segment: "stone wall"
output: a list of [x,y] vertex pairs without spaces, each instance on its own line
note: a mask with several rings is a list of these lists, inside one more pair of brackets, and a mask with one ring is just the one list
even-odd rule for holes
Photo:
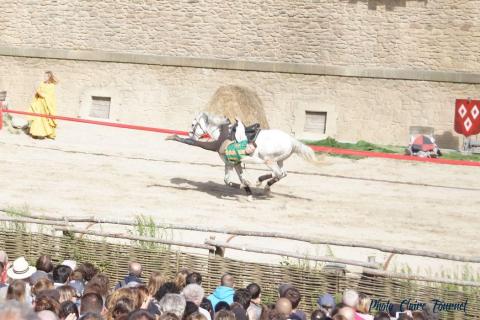
[[89,50],[93,49],[120,52],[154,54],[159,55],[299,63],[310,63],[326,65],[435,70],[480,71],[477,49],[480,43],[480,0],[474,0],[254,0],[246,1],[204,0],[105,0],[101,1],[87,0],[1,0],[0,5],[0,44],[6,46],[59,49]]
[[324,110],[328,112],[327,134],[340,140],[355,141],[361,139],[377,143],[403,145],[407,143],[409,126],[418,125],[433,126],[443,147],[457,147],[460,139],[453,131],[453,107],[455,99],[480,91],[480,85],[473,85],[419,81],[337,77],[328,76],[222,70],[113,63],[39,59],[29,58],[0,57],[0,70],[8,70],[8,74],[0,73],[0,88],[7,90],[11,106],[15,109],[26,110],[36,84],[46,70],[54,66],[60,81],[57,90],[59,115],[81,115],[90,104],[91,95],[103,95],[112,97],[113,121],[177,129],[187,129],[195,112],[204,108],[219,86],[228,84],[245,86],[256,92],[263,102],[271,126],[303,137],[304,110]]

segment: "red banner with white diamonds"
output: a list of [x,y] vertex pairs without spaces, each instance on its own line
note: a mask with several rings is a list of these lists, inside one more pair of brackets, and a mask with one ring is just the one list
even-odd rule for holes
[[467,137],[473,135],[480,133],[480,100],[457,99],[455,106],[455,121],[454,128],[456,132],[463,135]]

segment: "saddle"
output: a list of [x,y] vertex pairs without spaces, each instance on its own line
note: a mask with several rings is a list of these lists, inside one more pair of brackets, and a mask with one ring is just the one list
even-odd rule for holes
[[[245,127],[245,133],[247,137],[248,143],[254,143],[258,135],[261,130],[260,125],[259,123],[255,123],[255,124],[248,126]],[[236,123],[231,127],[230,132],[229,139],[233,141],[235,141],[235,135],[237,127],[237,123]]]

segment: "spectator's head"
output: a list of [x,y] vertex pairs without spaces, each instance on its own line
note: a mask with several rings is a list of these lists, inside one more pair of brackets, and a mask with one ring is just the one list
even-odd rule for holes
[[293,308],[290,300],[286,298],[279,298],[276,303],[275,305],[275,309],[278,313],[287,317],[292,313]]
[[187,302],[190,301],[194,303],[198,306],[200,306],[204,296],[204,290],[200,285],[196,284],[189,284],[183,289],[182,293],[184,296]]
[[109,292],[109,278],[105,274],[99,273],[94,276],[87,284],[85,288],[85,292],[95,292],[99,294],[103,297],[107,296]]
[[29,279],[36,270],[36,268],[29,265],[29,264],[24,257],[20,257],[16,259],[15,259],[12,265],[7,271],[7,275],[10,279],[15,280],[23,280],[28,282]]
[[389,313],[384,312],[380,312],[375,315],[374,320],[390,320],[390,316]]
[[65,284],[67,283],[72,272],[72,270],[69,266],[63,265],[57,265],[53,270],[53,279],[54,283]]
[[140,309],[141,306],[149,301],[149,295],[147,287],[144,285],[140,285],[134,288],[131,288],[131,291],[134,293],[135,297],[135,301],[136,309]]
[[68,315],[74,313],[78,320],[79,314],[78,308],[77,306],[74,302],[70,301],[66,301],[60,304],[59,315],[60,320],[64,320]]
[[122,317],[126,317],[129,313],[135,310],[135,301],[127,297],[124,297],[117,300],[112,310],[109,310],[112,319],[121,319]]
[[26,283],[22,280],[14,280],[9,286],[7,290],[6,300],[14,300],[19,302],[20,303],[25,303],[26,301]]
[[47,273],[48,273],[52,272],[54,268],[51,257],[48,255],[43,255],[39,257],[36,262],[36,266],[37,270],[43,271]]
[[145,310],[140,309],[132,312],[128,315],[128,320],[155,320],[155,317]]
[[86,262],[77,267],[77,270],[81,272],[83,275],[84,282],[85,281],[90,281],[98,272],[98,270],[93,264]]
[[129,276],[130,275],[138,277],[141,277],[142,273],[142,267],[140,263],[136,262],[130,262],[128,268],[129,272]]
[[84,275],[81,271],[77,269],[78,270],[74,270],[71,275],[70,278],[71,281],[79,281],[83,283],[84,283]]
[[85,314],[80,318],[83,320],[104,320],[103,316],[101,314],[90,312],[89,312]]
[[189,273],[190,272],[186,269],[181,269],[177,274],[175,279],[175,283],[180,290],[182,290],[186,285],[186,279]]
[[297,309],[302,297],[298,289],[292,287],[288,289],[287,289],[284,297],[291,301],[292,307],[293,310]]
[[234,278],[231,274],[227,273],[226,273],[222,275],[221,280],[221,286],[224,286],[233,288],[234,286]]
[[345,317],[346,320],[354,320],[355,318],[355,311],[353,308],[349,307],[341,307],[336,314],[337,315],[339,315]]
[[316,309],[318,310],[313,311],[311,315],[311,320],[327,320],[329,318],[327,314],[324,311],[320,310]]
[[58,301],[51,297],[47,296],[41,296],[35,300],[34,309],[34,311],[38,313],[39,312],[44,310],[48,310],[53,312],[54,314],[58,314],[60,307],[60,305]]
[[407,314],[406,313],[402,313],[402,315],[401,313],[397,319],[400,320],[413,320],[413,318]]
[[202,277],[200,273],[196,272],[190,272],[186,278],[186,285],[191,284],[196,284],[201,285],[202,283]]
[[61,303],[66,301],[70,301],[75,302],[77,297],[75,289],[69,285],[63,285],[65,286],[60,286],[57,288],[57,292],[58,290],[60,296],[59,301]]
[[267,320],[287,320],[288,318],[288,316],[286,316],[282,313],[279,312],[275,309],[274,309],[270,311],[269,310]]
[[358,297],[358,303],[356,307],[357,312],[364,314],[368,314],[369,312],[371,302],[370,298],[366,295],[362,293],[360,293]]
[[0,320],[37,320],[39,319],[32,309],[30,305],[22,304],[17,301],[8,301],[0,304]]
[[37,314],[40,320],[57,320],[59,319],[55,313],[49,310],[43,310],[37,313]]
[[174,314],[170,312],[165,313],[161,314],[159,318],[157,319],[162,320],[180,320],[177,315]]
[[167,294],[176,294],[180,293],[180,291],[176,284],[173,282],[166,282],[159,288],[155,294],[155,298],[158,302],[159,301]]
[[215,314],[220,311],[223,310],[231,310],[230,306],[227,302],[223,301],[221,301],[217,303],[214,310],[215,312]]
[[37,300],[43,297],[47,297],[55,300],[58,302],[60,298],[60,294],[59,294],[58,290],[52,288],[52,289],[41,290],[35,298]]
[[317,303],[319,307],[319,311],[320,310],[327,314],[327,317],[331,315],[333,310],[335,307],[335,301],[334,297],[331,294],[327,293],[318,298]]
[[250,305],[251,295],[249,290],[245,289],[242,288],[235,291],[233,298],[233,301],[240,304],[245,310],[248,309],[249,305]]
[[215,318],[214,317],[214,313],[213,306],[211,302],[211,301],[204,297],[201,302],[200,307],[209,312],[211,319]]
[[53,276],[52,278],[51,274],[48,274],[44,271],[38,270],[35,272],[34,272],[30,278],[30,283],[33,287],[40,279],[44,279],[53,280]]
[[295,287],[291,284],[287,283],[284,283],[279,285],[278,290],[279,297],[285,297],[285,294],[288,289]]
[[251,301],[257,304],[260,304],[261,300],[261,289],[259,285],[255,283],[250,283],[246,288],[250,293],[251,297]]
[[174,314],[180,319],[182,319],[184,312],[186,304],[185,298],[182,295],[178,294],[174,294],[168,293],[160,300],[159,305],[161,313],[170,312]]
[[236,318],[234,313],[228,310],[222,310],[215,314],[215,316],[214,320],[235,320]]
[[53,289],[53,282],[49,280],[51,279],[45,278],[43,278],[39,280],[35,284],[32,289],[32,293],[34,296],[38,296],[42,291],[47,290]]
[[86,293],[81,299],[80,310],[80,314],[82,315],[86,313],[90,312],[98,314],[101,314],[103,310],[103,301],[102,296],[97,293]]
[[114,308],[117,303],[120,299],[126,298],[130,300],[135,301],[137,298],[137,294],[130,288],[121,288],[117,290],[116,290],[110,295],[107,298],[105,302],[106,309],[109,310],[111,317],[111,312]]
[[342,302],[344,306],[347,306],[351,308],[356,308],[356,307],[358,304],[359,298],[358,294],[355,290],[347,289],[344,293],[342,298]]
[[168,281],[166,276],[162,273],[161,272],[153,271],[150,276],[147,288],[148,288],[148,291],[151,296],[155,295],[155,294],[162,285]]
[[194,302],[190,301],[186,301],[185,311],[184,312],[183,319],[187,320],[186,319],[187,317],[197,312],[198,312],[199,308],[198,307]]
[[194,312],[196,313],[193,313],[189,315],[184,319],[186,320],[207,320],[207,319],[203,314],[199,312]]

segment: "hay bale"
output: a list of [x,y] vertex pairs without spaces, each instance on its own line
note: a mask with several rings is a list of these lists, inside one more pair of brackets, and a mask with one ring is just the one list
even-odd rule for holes
[[239,117],[247,126],[259,122],[262,128],[269,128],[268,123],[261,100],[255,92],[247,88],[239,86],[233,86],[221,86],[215,93],[207,106],[207,111],[214,114],[223,115],[230,119],[230,121],[234,122],[235,117]]

